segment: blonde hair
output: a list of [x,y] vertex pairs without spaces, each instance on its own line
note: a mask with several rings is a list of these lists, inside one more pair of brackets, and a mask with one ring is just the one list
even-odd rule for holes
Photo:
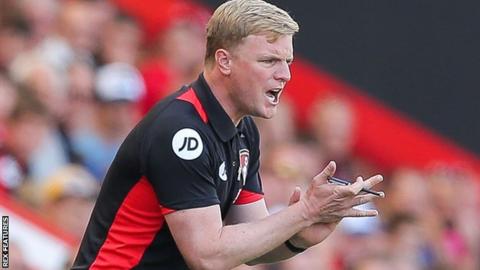
[[207,44],[205,62],[208,63],[214,60],[215,51],[221,48],[230,49],[241,43],[242,39],[253,34],[265,34],[268,38],[270,43],[276,41],[280,36],[289,35],[293,35],[299,30],[299,26],[290,16],[287,12],[271,4],[261,0],[231,0],[224,3],[217,8],[207,24]]

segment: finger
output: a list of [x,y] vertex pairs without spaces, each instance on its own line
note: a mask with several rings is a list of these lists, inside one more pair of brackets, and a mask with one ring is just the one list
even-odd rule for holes
[[353,209],[346,210],[343,215],[343,217],[374,217],[378,215],[378,211],[376,210],[363,210],[352,208]]
[[[343,186],[337,185],[335,186],[334,187],[334,193],[336,194],[336,198],[340,198],[347,199],[347,197],[355,197],[359,192],[351,185],[347,186]],[[333,185],[335,185],[334,183]]]
[[371,188],[377,184],[383,181],[383,176],[381,175],[375,175],[371,177],[364,181],[364,188],[370,189]]
[[327,177],[329,176],[333,176],[336,170],[336,164],[334,161],[330,161],[326,167],[324,168],[322,172],[321,172],[313,178],[313,181],[319,183],[317,184],[322,184],[327,183]]
[[366,203],[373,201],[373,199],[377,198],[378,196],[371,194],[367,194],[369,195],[359,195],[355,197],[352,201],[352,207],[365,204]]
[[300,187],[296,186],[290,198],[289,202],[289,206],[299,201],[301,196],[301,191]]
[[[383,181],[383,176],[379,175],[374,175],[376,176],[371,177],[364,181],[362,177],[357,177],[356,181],[353,185],[352,183],[353,192],[356,194],[357,194],[363,189],[369,189],[375,185]],[[385,194],[382,192],[380,192],[380,197],[385,197]]]
[[361,176],[357,177],[355,182],[351,185],[347,187],[350,189],[352,194],[355,195],[359,193],[364,187],[365,186],[365,182],[364,182],[362,177]]

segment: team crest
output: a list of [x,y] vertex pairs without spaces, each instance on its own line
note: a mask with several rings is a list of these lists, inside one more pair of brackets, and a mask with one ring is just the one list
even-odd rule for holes
[[249,150],[247,149],[241,149],[239,152],[239,166],[237,182],[241,180],[243,185],[245,185],[246,180],[248,171],[249,155]]

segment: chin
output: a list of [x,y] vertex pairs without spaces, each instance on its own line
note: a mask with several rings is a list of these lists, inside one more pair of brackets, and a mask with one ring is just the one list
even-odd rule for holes
[[263,113],[261,117],[266,119],[270,119],[274,117],[276,115],[277,111],[277,107],[272,108],[274,109],[268,109]]

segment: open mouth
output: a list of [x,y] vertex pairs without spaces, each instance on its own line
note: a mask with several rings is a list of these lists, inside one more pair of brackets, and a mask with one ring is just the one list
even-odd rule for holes
[[266,96],[269,100],[271,104],[275,105],[278,104],[279,100],[279,95],[280,97],[281,89],[279,88],[275,88],[277,89],[273,89],[266,92]]

